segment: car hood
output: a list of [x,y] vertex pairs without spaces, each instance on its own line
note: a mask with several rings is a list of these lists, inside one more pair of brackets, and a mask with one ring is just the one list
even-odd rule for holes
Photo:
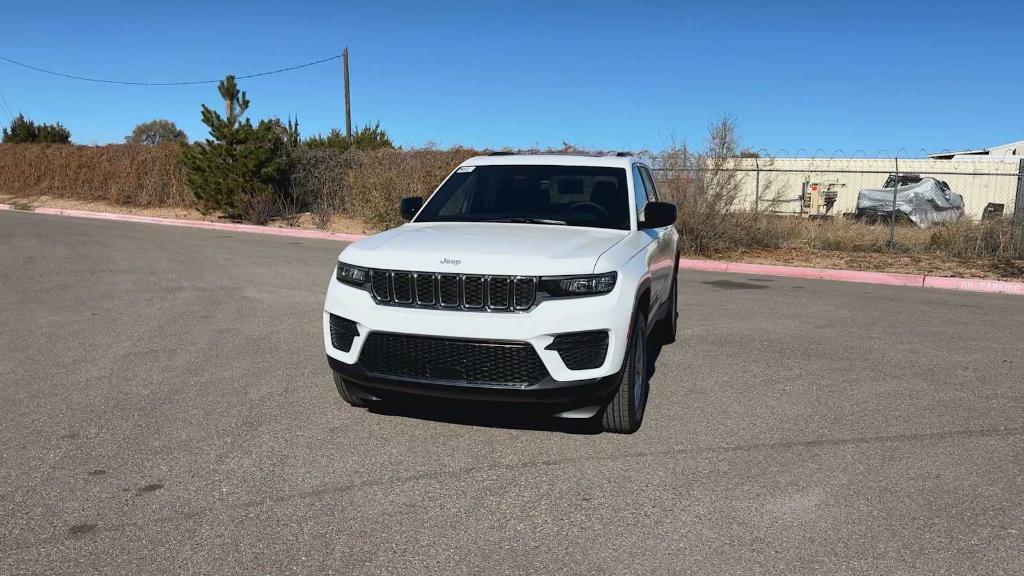
[[339,256],[344,262],[359,266],[400,270],[473,274],[528,275],[560,275],[592,273],[600,255],[629,235],[628,231],[552,225],[505,223],[412,223],[370,237],[349,245]]

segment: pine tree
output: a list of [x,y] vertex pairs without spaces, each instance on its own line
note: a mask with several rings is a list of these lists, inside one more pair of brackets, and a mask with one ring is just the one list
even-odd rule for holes
[[[188,146],[183,153],[183,162],[188,172],[188,182],[203,211],[221,210],[230,218],[254,219],[246,210],[253,205],[268,206],[276,202],[285,190],[289,161],[287,153],[288,135],[281,135],[279,120],[262,121],[255,128],[249,119],[243,117],[250,104],[245,92],[238,89],[234,76],[229,75],[217,87],[225,105],[225,116],[202,105],[202,121],[208,126],[210,137],[203,142]],[[270,217],[264,209],[257,218],[263,220]],[[295,128],[297,139],[297,122]]]

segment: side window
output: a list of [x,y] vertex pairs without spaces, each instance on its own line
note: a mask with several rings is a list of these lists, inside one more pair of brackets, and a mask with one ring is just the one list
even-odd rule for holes
[[645,186],[647,191],[647,196],[649,201],[659,201],[653,176],[648,168],[644,166],[640,167],[641,172],[644,177]]
[[644,211],[648,198],[648,194],[644,180],[638,165],[634,165],[632,170],[634,190],[638,222],[642,222],[644,218]]

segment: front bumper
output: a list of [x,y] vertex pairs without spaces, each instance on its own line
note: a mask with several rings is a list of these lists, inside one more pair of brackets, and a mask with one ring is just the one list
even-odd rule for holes
[[[618,373],[625,354],[630,320],[634,303],[634,294],[624,292],[620,283],[609,295],[544,301],[528,312],[486,312],[393,307],[376,304],[368,292],[338,282],[331,278],[324,308],[322,326],[326,355],[338,365],[356,366],[367,336],[373,332],[479,340],[502,340],[528,343],[536,352],[553,383],[578,384],[592,382]],[[604,330],[608,335],[608,347],[603,363],[596,368],[573,370],[566,366],[558,352],[547,348],[558,334]],[[356,324],[359,334],[354,338],[348,351],[339,350],[331,344],[330,314],[350,320]]]
[[368,372],[359,364],[346,364],[328,355],[328,363],[333,371],[343,377],[350,386],[354,385],[362,395],[374,398],[380,398],[392,393],[407,394],[468,401],[517,403],[548,406],[553,408],[564,409],[590,405],[603,405],[614,390],[618,382],[617,374],[600,378],[563,382],[556,381],[550,377],[530,386],[507,386],[421,380],[378,375]]

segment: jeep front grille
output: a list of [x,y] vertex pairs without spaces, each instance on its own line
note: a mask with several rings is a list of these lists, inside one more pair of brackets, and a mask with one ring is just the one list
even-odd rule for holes
[[437,308],[497,311],[526,311],[535,304],[537,289],[537,277],[489,275],[457,274],[370,269],[369,289],[377,304]]

